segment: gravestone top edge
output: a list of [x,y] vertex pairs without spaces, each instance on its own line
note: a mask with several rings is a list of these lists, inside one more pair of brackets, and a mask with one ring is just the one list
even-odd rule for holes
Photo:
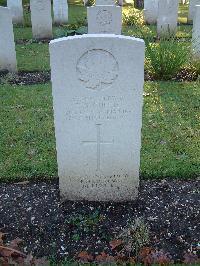
[[10,9],[11,8],[7,7],[0,6],[0,10],[6,10],[10,11]]
[[86,8],[95,7],[102,7],[100,6],[107,7],[107,6],[110,7],[122,7],[118,5],[108,4],[107,5],[99,4],[97,5],[88,7]]
[[55,44],[58,43],[72,40],[83,39],[97,38],[101,38],[116,39],[127,40],[131,40],[139,43],[144,44],[144,40],[139,38],[127,36],[122,35],[108,34],[84,34],[82,35],[78,35],[74,36],[64,37],[56,39],[50,41],[50,46]]

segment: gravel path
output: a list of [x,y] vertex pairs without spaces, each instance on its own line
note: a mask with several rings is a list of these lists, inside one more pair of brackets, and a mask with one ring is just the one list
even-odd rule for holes
[[110,203],[78,202],[61,202],[59,196],[58,184],[57,180],[52,182],[46,182],[32,183],[26,182],[15,184],[0,184],[0,231],[7,233],[6,237],[6,241],[20,237],[23,241],[22,251],[29,253],[31,252],[36,256],[40,257],[47,256],[55,256],[59,258],[66,256],[74,257],[80,251],[85,250],[96,255],[104,251],[109,252],[109,241],[115,238],[115,233],[125,226],[128,221],[133,221],[137,218],[141,218],[149,225],[150,231],[150,246],[158,248],[170,253],[176,261],[182,258],[185,251],[200,244],[200,180],[192,181],[141,181],[140,195],[137,201],[118,204]]

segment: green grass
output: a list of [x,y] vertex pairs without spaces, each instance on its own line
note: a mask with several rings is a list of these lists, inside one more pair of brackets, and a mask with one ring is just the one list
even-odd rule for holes
[[186,83],[164,82],[147,82],[145,88],[147,95],[144,102],[143,119],[143,135],[141,165],[141,174],[145,177],[178,177],[187,178],[195,176],[200,173],[200,149],[199,138],[200,128],[198,111],[200,106],[199,98],[200,94],[199,87],[199,83]]
[[33,71],[37,70],[41,71],[48,70],[50,69],[49,54],[49,49],[48,44],[43,44],[31,43],[33,44],[23,45],[16,45],[18,68],[19,71]]
[[[23,40],[21,39],[27,40],[31,40],[32,38],[32,32],[30,27],[15,27],[14,30],[15,40]],[[180,37],[185,38],[191,38],[192,36],[192,26],[190,25],[180,25],[179,24],[178,29],[176,36],[180,38]],[[142,37],[140,33],[135,27],[131,26],[123,26],[122,30],[122,34],[124,35],[133,36]],[[156,27],[157,26],[153,25],[148,27],[152,30],[152,37],[156,37]],[[64,27],[55,27],[54,25],[53,30],[54,39],[55,38],[57,38],[57,30],[60,28],[66,28]],[[76,19],[77,18],[74,18],[73,23],[75,23]]]
[[87,8],[83,6],[75,5],[69,5],[69,23],[76,23],[76,21],[81,20],[87,17]]
[[[177,28],[177,30],[176,37],[181,38],[191,38],[192,36],[192,26],[190,25],[179,25]],[[136,27],[132,26],[123,26],[122,30],[122,34],[124,35],[131,36],[135,36],[141,38],[142,38],[142,36],[140,32],[138,31]],[[152,37],[156,37],[156,26],[154,25],[149,26],[147,27],[150,28],[151,32],[150,36]]]
[[32,32],[30,27],[15,27],[14,30],[15,41],[22,39],[28,39],[26,40],[32,39]]
[[[199,83],[153,82],[146,82],[145,87],[142,139],[141,164],[141,176],[144,178],[162,178],[166,177],[177,178],[190,178],[200,175],[200,149],[198,140],[200,128],[199,125],[199,103],[198,99],[200,95],[199,87]],[[2,85],[0,91],[0,121],[1,127],[0,152],[1,156],[0,165],[0,181],[17,181],[27,179],[33,179],[41,177],[47,179],[57,175],[57,170],[52,106],[51,87],[50,83],[45,85],[23,86]]]
[[0,165],[0,179],[6,181],[25,179],[36,177],[44,176],[48,178],[57,174],[54,134],[52,114],[52,100],[50,90],[50,84],[44,84],[46,85],[24,86],[11,86],[7,85],[1,86],[0,93],[1,105],[0,109],[1,117],[1,139],[0,152],[1,156]]

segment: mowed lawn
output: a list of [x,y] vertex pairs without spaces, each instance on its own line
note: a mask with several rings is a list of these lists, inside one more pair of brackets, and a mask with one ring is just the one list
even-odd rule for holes
[[[199,121],[200,117],[200,103],[199,99],[200,95],[200,82],[161,82],[146,82],[144,90],[143,124],[142,135],[141,166],[141,177],[146,179],[151,178],[191,178],[199,176],[200,172],[200,152],[199,141],[200,125]],[[50,83],[28,86],[9,85],[5,79],[4,84],[0,84],[0,131],[1,135],[0,142],[0,181],[16,181],[36,179],[49,179],[57,176],[57,170],[55,140],[54,134],[52,100]],[[16,47],[19,71],[50,71],[48,43],[33,43],[30,41],[23,44],[17,44]],[[24,39],[28,40],[32,38],[30,24],[30,14],[26,9],[26,27],[15,27],[15,39],[18,41]],[[86,13],[86,8],[77,4],[78,5],[70,5],[69,10],[70,23],[76,23],[85,19]],[[187,25],[179,25],[178,36],[191,37],[191,26]],[[131,26],[122,28],[124,33],[135,36],[136,30]],[[187,10],[184,9],[179,15],[179,20],[185,23]],[[58,27],[54,27],[54,36],[56,37]],[[155,32],[155,26],[151,28]],[[126,13],[127,6],[124,10]]]
[[[144,96],[143,122],[142,137],[141,168],[141,176],[144,178],[162,178],[166,177],[175,178],[191,178],[199,175],[200,171],[200,154],[199,139],[200,127],[199,120],[200,116],[199,107],[199,103],[200,91],[198,82],[187,83],[167,82],[146,82]],[[0,94],[1,103],[0,104],[0,123],[1,127],[0,150],[1,157],[0,164],[0,179],[3,181],[9,181],[40,178],[46,179],[57,176],[56,156],[54,132],[51,90],[51,85],[48,83],[43,85],[21,86],[1,85]]]

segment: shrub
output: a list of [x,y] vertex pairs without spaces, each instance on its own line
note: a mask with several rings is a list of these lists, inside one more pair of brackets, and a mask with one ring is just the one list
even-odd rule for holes
[[198,77],[198,81],[200,78],[200,57],[198,60],[198,58],[196,59],[192,57],[190,59],[189,68],[191,72],[196,74]]
[[123,12],[123,16],[122,21],[123,21],[123,25],[129,26],[133,26],[135,25],[140,26],[144,25],[144,19],[143,12],[134,8],[135,7],[130,7],[124,10],[126,11]]
[[173,35],[166,37],[161,37],[158,39],[155,38],[150,28],[140,22],[136,22],[136,28],[140,36],[144,39],[146,47],[146,61],[145,66],[147,71],[151,73],[151,74],[155,79],[168,80],[174,77],[182,68],[188,64],[191,53],[191,47],[190,43],[186,43],[178,41]]
[[146,48],[146,58],[149,63],[149,70],[153,75],[155,79],[169,80],[170,79],[176,75],[188,62],[189,57],[190,53],[190,45],[188,44],[179,42],[173,37],[168,38],[162,37],[156,42],[152,42],[152,40],[147,38],[143,39],[145,40]]
[[86,4],[86,6],[93,6],[95,4],[95,0],[88,0]]
[[55,37],[58,38],[66,36],[69,36],[77,34],[86,34],[87,32],[87,24],[86,20],[77,20],[76,23],[65,25],[64,27],[60,27],[56,28],[55,33]]
[[130,253],[129,254],[129,256],[134,255],[138,255],[139,251],[143,246],[148,244],[150,240],[149,239],[149,228],[147,224],[140,218],[138,218],[134,220],[136,221],[132,221],[128,223],[128,224],[122,231],[119,235],[118,237],[123,241],[125,248],[126,252]]
[[199,39],[193,39],[192,42],[192,46],[191,44],[192,49],[191,49],[189,65],[189,69],[193,72],[199,77],[200,75],[200,59],[199,52],[195,52],[198,51],[199,51],[200,42]]

